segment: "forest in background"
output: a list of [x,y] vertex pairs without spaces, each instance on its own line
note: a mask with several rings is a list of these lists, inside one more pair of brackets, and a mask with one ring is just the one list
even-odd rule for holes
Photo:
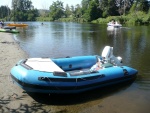
[[81,4],[77,4],[74,6],[69,6],[68,3],[65,7],[63,4],[64,3],[60,1],[62,0],[58,0],[54,2],[49,6],[49,10],[44,9],[37,9],[33,6],[31,1],[29,0],[12,0],[12,4],[10,9],[8,6],[0,6],[0,20],[11,21],[70,21],[83,22],[102,23],[106,23],[114,19],[118,21],[123,24],[130,24],[134,25],[139,24],[137,25],[149,24],[150,22],[150,1],[148,0],[81,0]]

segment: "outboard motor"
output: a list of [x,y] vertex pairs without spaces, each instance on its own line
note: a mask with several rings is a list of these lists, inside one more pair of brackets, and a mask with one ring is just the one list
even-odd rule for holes
[[108,61],[109,61],[111,57],[113,54],[113,47],[107,46],[106,45],[102,52],[102,55],[101,55],[103,59],[104,61],[104,59]]
[[103,59],[104,60],[105,60],[109,63],[111,63],[115,65],[120,66],[122,65],[122,58],[120,56],[116,57],[113,55],[113,47],[107,46],[106,45],[102,52],[102,55],[101,55]]

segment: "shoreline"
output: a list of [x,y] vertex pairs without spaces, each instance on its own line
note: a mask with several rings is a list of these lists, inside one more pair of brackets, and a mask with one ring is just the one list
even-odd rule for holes
[[[36,113],[34,112],[43,113],[49,113],[50,111],[54,113],[63,111],[65,108],[65,106],[60,107],[60,108],[56,105],[51,105],[43,103],[43,99],[45,99],[45,95],[43,93],[44,97],[40,97],[43,95],[33,94],[26,93],[22,88],[21,88],[16,84],[13,82],[10,76],[10,71],[13,66],[20,60],[23,59],[28,58],[28,56],[26,52],[22,50],[18,43],[17,43],[13,37],[13,34],[9,33],[2,33],[0,32],[0,73],[0,113],[32,113],[30,112]],[[51,98],[48,94],[47,96],[46,94],[47,98]],[[37,101],[38,100],[40,101]]]
[[[12,80],[10,76],[10,71],[13,66],[20,60],[28,57],[28,56],[20,47],[18,43],[16,43],[14,39],[12,34],[8,33],[0,33],[0,61],[1,59],[0,66],[0,112],[12,112],[14,110],[18,111],[19,106],[24,104],[28,104],[30,105],[33,100],[33,99],[26,95],[28,94],[22,94],[23,90],[22,89],[12,82]],[[19,98],[23,98],[22,100],[18,100]]]

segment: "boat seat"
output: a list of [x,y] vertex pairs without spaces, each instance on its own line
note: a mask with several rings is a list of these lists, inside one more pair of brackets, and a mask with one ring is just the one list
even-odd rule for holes
[[57,72],[55,71],[60,72],[64,72],[61,68],[54,63],[50,58],[29,58],[31,59],[26,59],[28,60],[24,63],[27,65],[31,67],[32,69],[33,67],[33,70],[43,71],[48,72]]
[[89,74],[94,73],[98,73],[98,71],[95,71],[91,72],[90,69],[82,69],[84,70],[80,70],[68,71],[69,72],[71,76],[76,76]]
[[65,71],[69,71],[78,70],[84,69],[91,68],[91,65],[92,67],[95,63],[96,65],[97,60],[97,56],[93,55],[94,56],[82,56],[74,57],[66,58],[52,59],[54,63],[55,63]]

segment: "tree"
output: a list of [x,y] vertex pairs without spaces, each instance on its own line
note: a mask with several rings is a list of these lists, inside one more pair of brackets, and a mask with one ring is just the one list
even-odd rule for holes
[[118,0],[100,0],[100,7],[103,12],[102,16],[103,14],[103,18],[104,17],[110,16],[119,15],[118,10],[118,8],[116,2]]
[[136,1],[132,6],[129,11],[131,13],[136,11]]
[[72,15],[72,13],[70,8],[67,3],[65,10],[65,12],[64,12],[66,17],[68,17]]
[[100,8],[99,9],[99,4],[98,0],[93,0],[91,1],[90,2],[89,11],[90,17],[89,21],[91,21],[99,18],[100,16],[101,18],[101,14],[102,12]]
[[120,15],[124,14],[125,16],[127,12],[128,13],[130,10],[130,9],[132,6],[136,1],[137,0],[116,0],[116,3],[115,1],[117,8],[118,6],[118,11],[120,14]]
[[77,18],[81,18],[82,16],[82,8],[78,3],[75,8],[75,13],[74,11],[75,14],[76,19]]
[[4,18],[8,17],[10,12],[10,8],[7,6],[1,6],[0,9],[0,18]]
[[87,21],[91,21],[99,18],[100,16],[101,18],[101,14],[102,12],[99,6],[99,1],[97,0],[83,0],[82,2],[82,6],[83,18],[87,20]]
[[70,9],[71,9],[72,16],[74,17],[75,9],[73,5],[72,4]]
[[36,19],[37,18],[34,18],[39,16],[39,13],[37,9],[32,9],[34,10],[28,10],[27,13],[28,14],[27,17],[27,21],[35,21]]
[[81,5],[82,3],[82,13],[84,18],[91,18],[89,16],[89,12],[87,11],[89,8],[90,0],[82,0]]
[[29,0],[12,0],[12,10],[13,8],[12,12],[12,16],[14,21],[31,21],[35,20],[35,19],[39,14],[38,15],[38,11],[39,10],[35,9],[34,8],[31,1]]
[[58,1],[54,2],[53,3],[50,7],[50,17],[54,18],[53,19],[53,20],[57,20],[65,15],[64,14],[63,2],[56,0]]
[[91,0],[82,0],[81,5],[82,3],[82,9],[83,13],[87,11],[86,10],[90,7],[89,6]]
[[99,0],[100,8],[102,9],[103,13],[103,17],[111,16],[115,16],[124,14],[124,16],[127,12],[128,14],[128,12],[132,6],[132,4],[136,1],[134,0]]
[[139,0],[138,3],[137,7],[139,11],[143,11],[147,13],[149,9],[150,5],[148,0]]

